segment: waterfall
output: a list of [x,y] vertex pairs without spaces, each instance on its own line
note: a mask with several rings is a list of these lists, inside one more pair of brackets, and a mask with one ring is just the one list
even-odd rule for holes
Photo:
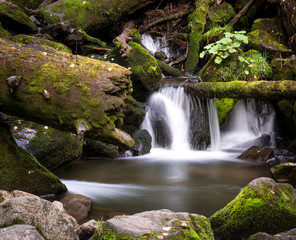
[[275,112],[271,105],[267,103],[262,104],[258,107],[255,100],[253,99],[246,101],[247,100],[242,100],[236,104],[233,110],[228,122],[226,124],[225,129],[222,133],[221,140],[223,148],[247,148],[254,145],[264,145],[275,146],[274,127]]
[[212,151],[216,151],[220,149],[220,130],[218,117],[216,103],[215,99],[209,99],[208,103],[207,107],[208,105],[209,124],[211,140],[211,149]]
[[140,37],[142,37],[142,42],[141,40],[142,46],[143,44],[145,48],[148,49],[151,54],[154,55],[156,52],[161,51],[165,53],[167,57],[170,57],[170,50],[167,45],[166,36],[162,37],[158,37],[154,39],[149,35],[148,34],[144,34]]
[[[165,87],[158,92],[153,94],[149,99],[147,103],[147,110],[146,115],[141,127],[149,131],[152,137],[152,145],[155,149],[160,147],[176,151],[186,151],[195,148],[196,144],[201,149],[205,149],[200,147],[200,139],[198,143],[194,140],[201,138],[200,133],[193,141],[191,135],[195,135],[192,131],[199,131],[208,132],[200,122],[204,121],[204,117],[196,117],[199,111],[206,111],[202,106],[200,99],[194,99],[186,94],[183,87],[174,88],[172,87]],[[210,128],[211,150],[218,150],[220,145],[220,133],[217,112],[215,100],[211,99],[206,101],[206,103],[209,116],[205,119],[209,121],[206,126]],[[193,129],[192,125],[200,127],[202,129]],[[202,118],[202,120],[196,124],[197,118]],[[204,116],[204,112],[200,113]]]

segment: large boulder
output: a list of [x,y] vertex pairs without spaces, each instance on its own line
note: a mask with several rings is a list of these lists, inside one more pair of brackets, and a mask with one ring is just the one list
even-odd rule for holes
[[253,180],[238,194],[238,196],[223,208],[210,217],[211,225],[216,239],[223,239],[240,240],[258,232],[265,232],[271,234],[289,230],[295,227],[296,217],[296,210],[295,206],[296,202],[296,194],[294,188],[289,184],[277,183],[272,179],[264,177]]
[[0,226],[10,226],[18,223],[32,225],[37,229],[39,229],[40,233],[48,240],[78,240],[78,237],[71,222],[62,215],[58,208],[48,201],[35,196],[27,196],[23,197],[19,197],[8,200],[0,204],[0,213],[1,217],[0,222]]
[[115,217],[106,221],[101,225],[101,229],[98,229],[95,235],[95,239],[102,239],[99,237],[103,237],[106,239],[138,239],[142,238],[153,239],[189,239],[212,240],[214,239],[213,234],[208,219],[202,215],[192,214],[184,212],[173,212],[166,209],[149,211],[127,216],[124,215]]
[[123,1],[118,0],[114,1],[103,1],[97,0],[81,1],[63,0],[59,0],[61,1],[56,1],[46,6],[41,7],[38,12],[38,17],[43,19],[49,23],[66,22],[71,26],[81,28],[94,35],[103,31],[99,31],[114,24],[124,17],[133,13],[142,8],[147,6],[156,0]]
[[87,157],[85,158],[94,157],[100,157],[115,158],[119,157],[119,150],[118,146],[117,146],[99,141],[94,140],[92,139],[86,138],[85,140],[84,138],[83,151],[82,157]]
[[273,157],[274,156],[273,151],[273,149],[265,147],[263,148],[259,146],[252,146],[237,157],[238,158],[243,160],[247,160],[264,163],[269,159]]
[[80,137],[84,136],[127,148],[131,148],[134,144],[133,139],[127,134],[119,129],[122,124],[124,115],[122,113],[124,103],[132,88],[130,77],[131,72],[127,69],[115,64],[96,60],[85,57],[72,55],[67,53],[61,52],[53,48],[46,46],[42,50],[33,45],[23,45],[0,39],[0,49],[1,53],[11,57],[0,59],[0,80],[0,93],[1,111],[16,116],[66,131],[71,131],[77,133]]
[[66,191],[66,187],[62,183],[57,177],[44,167],[27,151],[17,145],[10,133],[4,128],[0,127],[0,166],[1,164],[0,173],[1,178],[0,185],[0,189],[11,191],[16,189],[21,190],[39,195],[42,195],[50,193],[55,193],[53,194],[64,192]]
[[28,16],[23,12],[21,8],[12,3],[8,2],[4,0],[0,0],[0,20],[2,24],[5,28],[9,29],[13,32],[18,33],[33,33],[34,31],[38,31],[36,26]]
[[137,130],[133,135],[133,137],[135,141],[135,145],[133,148],[133,155],[141,155],[149,153],[151,149],[152,145],[152,138],[148,131],[145,129],[139,129],[141,130]]
[[7,239],[14,240],[44,240],[44,239],[40,234],[35,227],[29,225],[21,224],[18,224],[0,229],[0,239],[4,239],[9,240]]

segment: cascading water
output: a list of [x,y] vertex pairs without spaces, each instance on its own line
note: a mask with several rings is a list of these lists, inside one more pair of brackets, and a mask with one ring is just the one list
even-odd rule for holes
[[[245,149],[254,145],[266,145],[275,146],[274,131],[274,126],[275,112],[271,105],[267,103],[261,104],[259,110],[254,99],[252,99],[247,101],[246,100],[242,100],[236,104],[233,110],[229,120],[226,124],[225,129],[221,135],[221,143],[223,149],[232,149],[236,148],[241,149]],[[264,144],[260,143],[260,141],[264,141]]]
[[156,52],[161,51],[165,53],[167,57],[170,57],[171,53],[170,54],[170,49],[168,48],[166,40],[166,36],[162,37],[158,37],[154,39],[149,35],[148,34],[144,34],[140,37],[142,37],[142,42],[141,40],[142,45],[144,45],[149,51],[153,56]]
[[[142,124],[142,128],[147,129],[152,137],[152,144],[154,148],[161,147],[176,151],[187,151],[194,148],[195,142],[192,142],[190,135],[194,135],[192,132],[192,122],[195,122],[190,118],[196,116],[196,111],[204,111],[201,103],[199,99],[196,101],[185,93],[184,88],[180,87],[176,88],[170,87],[165,87],[158,92],[153,94],[150,98],[147,104],[147,111],[146,116]],[[211,99],[207,102],[209,117],[208,116],[209,122],[210,133],[211,143],[211,150],[218,150],[220,143],[220,135],[218,119],[215,100]],[[202,127],[200,124],[194,124],[196,125]],[[199,129],[194,129],[194,131],[199,131]]]

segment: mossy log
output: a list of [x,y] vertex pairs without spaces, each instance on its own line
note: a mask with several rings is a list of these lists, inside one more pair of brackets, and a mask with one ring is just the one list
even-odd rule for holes
[[187,82],[183,85],[188,93],[191,94],[203,97],[207,97],[211,98],[215,97],[220,98],[235,98],[239,99],[244,98],[269,99],[296,99],[296,81],[290,80],[285,80],[283,81],[243,81],[221,82],[200,82],[202,83]]
[[43,51],[33,45],[23,45],[0,39],[0,111],[9,114],[56,128],[81,134],[85,133],[86,137],[109,143],[126,148],[131,148],[134,144],[133,139],[127,134],[117,128],[122,125],[124,116],[122,112],[126,99],[132,90],[132,84],[130,79],[131,71],[116,64],[96,60],[59,51],[45,45]]

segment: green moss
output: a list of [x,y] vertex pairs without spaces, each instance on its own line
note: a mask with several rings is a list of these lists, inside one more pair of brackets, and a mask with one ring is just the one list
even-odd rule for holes
[[271,61],[272,72],[272,80],[278,81],[279,80],[296,80],[296,59],[294,58],[282,59],[284,58],[276,58]]
[[17,146],[12,137],[4,128],[0,128],[0,173],[1,177],[0,188],[1,189],[9,191],[16,190],[20,190],[28,192],[39,195],[42,195],[50,193],[58,193],[63,192],[67,189],[64,186],[57,177],[50,172],[44,167],[30,154],[25,150]]
[[227,119],[229,117],[236,102],[234,99],[230,98],[223,98],[221,99],[216,99],[217,113],[218,111],[219,124],[222,125]]
[[38,7],[43,1],[44,0],[8,0],[8,1],[13,3],[17,5],[23,10],[26,12],[28,8],[29,9],[36,10]]
[[130,33],[132,37],[133,37],[135,42],[141,43],[142,38],[140,33],[139,33],[137,29],[133,28],[135,29],[131,29]]
[[10,37],[12,35],[10,33],[3,28],[1,22],[0,23],[0,37],[4,37],[2,38],[6,37]]
[[202,35],[204,31],[206,23],[206,18],[209,7],[209,5],[208,1],[204,0],[198,0],[200,1],[196,1],[196,8],[194,12],[189,16],[190,22],[188,25],[188,28],[190,32],[189,35],[189,49],[187,59],[185,63],[185,70],[186,72],[190,72],[192,73],[195,69],[197,65],[199,60],[200,42],[202,38]]
[[296,200],[294,196],[295,193],[292,186],[287,184],[277,184],[272,179],[262,178],[253,181],[240,192],[238,196],[223,208],[210,217],[212,228],[216,237],[223,239],[233,239],[233,240],[245,238],[257,232],[265,232],[273,234],[291,229],[296,219],[296,211],[295,207]]
[[7,25],[9,22],[13,22],[17,24],[15,25],[14,26],[14,31],[16,32],[20,31],[25,32],[29,32],[29,33],[33,32],[37,30],[37,28],[30,18],[18,7],[15,5],[11,4],[7,2],[2,2],[0,5],[0,18],[4,26],[7,21],[8,21]]
[[16,35],[10,38],[14,42],[23,44],[28,45],[33,47],[34,46],[40,47],[40,49],[45,49],[49,51],[54,49],[54,51],[59,51],[67,53],[72,53],[71,49],[70,49],[66,46],[63,44],[45,39],[27,35],[21,34],[17,35]]
[[224,2],[220,4],[214,4],[209,8],[208,17],[209,24],[207,26],[207,30],[211,29],[211,28],[220,26],[221,27],[225,26],[235,15],[236,13],[235,9],[228,3]]
[[291,50],[279,42],[271,36],[268,32],[263,30],[258,29],[248,33],[250,47],[257,50],[261,52],[267,52],[269,57],[273,58],[274,57],[278,57],[280,52],[282,55],[282,57],[286,57],[290,56],[291,52]]

